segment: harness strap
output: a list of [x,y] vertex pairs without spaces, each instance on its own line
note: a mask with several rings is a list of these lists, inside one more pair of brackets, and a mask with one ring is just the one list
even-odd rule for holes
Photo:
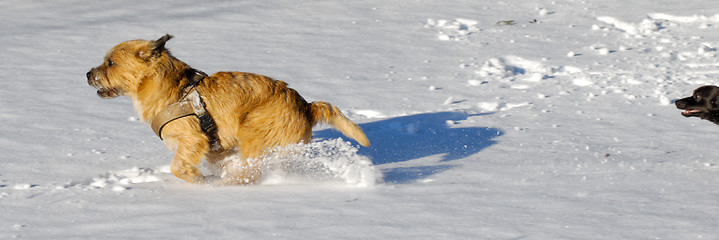
[[191,72],[192,76],[187,78],[191,81],[183,90],[181,100],[178,102],[171,104],[159,112],[152,120],[151,126],[156,135],[162,140],[162,128],[168,123],[177,119],[193,115],[197,117],[200,122],[200,126],[202,130],[208,138],[212,150],[220,150],[221,148],[217,134],[217,127],[215,122],[207,111],[206,106],[204,102],[195,88],[195,86],[207,76],[205,73],[197,70],[191,69]]
[[161,134],[162,130],[166,124],[177,119],[193,115],[195,114],[191,105],[188,101],[180,101],[172,104],[168,106],[161,111],[154,117],[152,121],[151,126],[156,135],[162,140],[163,138]]

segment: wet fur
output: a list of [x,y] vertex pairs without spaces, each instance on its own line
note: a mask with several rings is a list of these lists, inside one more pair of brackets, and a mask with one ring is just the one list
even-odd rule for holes
[[[226,184],[244,184],[256,182],[261,176],[261,165],[257,160],[266,151],[274,147],[310,141],[312,137],[312,127],[320,122],[328,123],[364,146],[369,146],[369,141],[361,129],[344,116],[337,108],[326,102],[307,103],[295,90],[288,88],[286,83],[257,74],[241,72],[218,72],[202,80],[196,88],[206,105],[207,110],[217,124],[217,134],[223,150],[211,152],[207,136],[201,131],[197,117],[184,117],[168,123],[162,130],[165,145],[177,152],[170,165],[174,175],[189,182],[202,183],[205,179],[198,169],[199,161],[203,158],[223,169],[230,176],[223,178]],[[105,57],[103,64],[90,70],[87,74],[88,84],[97,88],[97,94],[103,98],[112,98],[125,95],[131,98],[141,120],[149,124],[156,114],[167,106],[180,100],[182,89],[189,84],[188,70],[192,70],[190,66],[172,56],[164,45],[172,36],[166,35],[156,41],[140,40],[126,41],[112,48]],[[222,166],[222,158],[238,151],[244,161],[241,167]]]
[[702,119],[710,121],[716,124],[719,124],[719,87],[710,85],[709,85],[696,88],[691,96],[676,101],[675,104],[677,108],[683,110],[682,115],[686,117],[698,117]]

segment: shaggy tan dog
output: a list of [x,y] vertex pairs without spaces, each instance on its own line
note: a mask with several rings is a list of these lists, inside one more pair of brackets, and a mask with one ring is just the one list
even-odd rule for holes
[[[228,176],[223,177],[223,182],[229,184],[250,184],[261,178],[261,164],[258,160],[266,151],[275,147],[299,143],[308,143],[312,137],[312,127],[318,123],[329,123],[345,135],[354,139],[364,146],[369,146],[369,141],[361,129],[345,117],[337,108],[326,102],[307,103],[294,89],[288,88],[286,83],[256,74],[240,72],[220,72],[207,76],[174,57],[164,46],[172,36],[166,35],[157,40],[133,40],[124,42],[112,48],[105,57],[104,62],[87,73],[88,84],[98,89],[97,94],[103,98],[112,98],[123,95],[131,97],[141,120],[157,126],[156,132],[170,149],[177,150],[170,167],[175,176],[192,183],[203,183],[206,179],[198,169],[199,161],[203,158],[223,169]],[[196,112],[172,117],[166,120],[158,120],[168,106],[183,106],[191,103]],[[223,164],[221,159],[238,151],[244,161],[239,167]],[[209,119],[209,125],[203,123]],[[200,97],[191,98],[193,94]]]

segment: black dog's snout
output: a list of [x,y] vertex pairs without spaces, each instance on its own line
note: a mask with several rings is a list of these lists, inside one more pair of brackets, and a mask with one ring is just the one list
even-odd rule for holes
[[685,108],[686,107],[686,103],[680,99],[681,100],[678,100],[674,102],[676,107],[679,109]]
[[690,102],[693,102],[693,98],[692,97],[689,97],[685,98],[679,99],[674,102],[675,106],[679,109],[686,109],[690,106]]

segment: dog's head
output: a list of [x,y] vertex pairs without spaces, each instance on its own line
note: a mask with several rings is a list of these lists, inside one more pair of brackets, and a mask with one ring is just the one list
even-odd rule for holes
[[719,87],[709,85],[707,86],[703,86],[696,89],[691,97],[687,97],[676,101],[675,104],[677,108],[683,110],[682,115],[686,117],[699,117],[716,123],[719,122]]
[[165,48],[165,43],[173,37],[170,35],[166,35],[154,41],[142,40],[133,40],[124,42],[112,48],[106,55],[102,64],[97,67],[93,68],[86,74],[89,85],[97,88],[97,94],[101,97],[106,99],[134,93],[141,81],[149,75],[157,72],[155,68],[158,61],[167,62],[165,58],[171,57],[169,53]]

